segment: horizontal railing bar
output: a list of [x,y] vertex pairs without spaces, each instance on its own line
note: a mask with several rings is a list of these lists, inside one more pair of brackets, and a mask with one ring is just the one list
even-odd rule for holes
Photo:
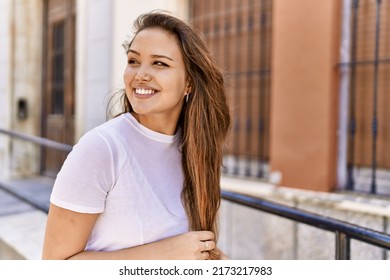
[[390,235],[352,224],[331,218],[312,213],[295,208],[253,197],[228,191],[222,191],[222,198],[248,207],[256,209],[302,223],[333,232],[340,232],[345,234],[351,238],[383,248],[390,249]]
[[27,141],[32,142],[39,145],[59,150],[66,152],[70,152],[74,146],[70,145],[61,143],[55,141],[40,137],[30,135],[23,133],[0,128],[0,133],[5,134],[9,136],[21,139]]
[[44,212],[47,214],[49,210],[49,206],[42,202],[34,198],[33,196],[24,194],[24,193],[19,191],[16,189],[12,189],[3,185],[0,182],[0,189],[4,191],[22,201],[30,205],[35,208]]

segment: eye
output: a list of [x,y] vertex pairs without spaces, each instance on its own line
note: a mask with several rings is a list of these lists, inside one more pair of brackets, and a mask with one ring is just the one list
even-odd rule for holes
[[159,67],[168,67],[169,65],[163,62],[159,61],[155,61],[153,64]]
[[132,58],[130,58],[129,60],[128,58],[128,63],[129,65],[133,65],[138,63],[136,59]]

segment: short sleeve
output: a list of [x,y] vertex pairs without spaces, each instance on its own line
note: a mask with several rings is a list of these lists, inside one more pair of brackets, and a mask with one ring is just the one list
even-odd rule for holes
[[95,129],[85,134],[74,147],[66,159],[55,181],[51,195],[50,202],[57,206],[77,212],[86,213],[100,213],[104,211],[106,198],[115,181],[114,178],[114,156],[109,143],[99,131]]

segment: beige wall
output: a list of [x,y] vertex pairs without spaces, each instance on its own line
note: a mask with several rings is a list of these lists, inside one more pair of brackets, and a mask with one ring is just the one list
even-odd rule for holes
[[[40,134],[41,102],[42,64],[42,0],[19,0],[12,1],[11,30],[11,48],[10,52],[11,60],[11,67],[10,76],[11,80],[12,112],[11,118],[13,129],[36,135]],[[20,120],[16,118],[16,106],[19,98],[26,98],[28,103],[29,114],[26,120]]]
[[335,184],[336,129],[338,116],[337,109],[337,72],[339,33],[340,1],[336,0],[319,1],[307,0],[275,0],[273,8],[273,35],[271,103],[271,139],[270,162],[271,170],[281,172],[282,178],[280,184],[284,186],[325,191],[331,190]]
[[[8,39],[10,48],[8,54],[10,68],[8,70],[8,78],[9,86],[7,92],[10,107],[8,111],[9,125],[9,129],[26,133],[40,136],[41,106],[42,60],[42,0],[16,0],[9,2],[9,24],[10,31]],[[39,147],[20,140],[12,140],[12,144],[9,151],[6,152],[10,154],[10,175],[22,176],[37,172],[39,169]],[[27,100],[28,111],[28,115],[26,119],[17,119],[17,103],[20,98]]]
[[[9,57],[10,43],[9,37],[10,31],[10,20],[9,16],[10,8],[10,0],[0,0],[0,127],[5,129],[9,129],[10,125],[10,101],[9,92],[10,82],[9,75],[10,61]],[[0,178],[8,177],[9,167],[9,138],[6,136],[0,135]]]

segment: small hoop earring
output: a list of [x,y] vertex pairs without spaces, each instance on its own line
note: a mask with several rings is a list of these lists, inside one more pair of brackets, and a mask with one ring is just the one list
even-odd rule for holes
[[185,98],[186,103],[188,103],[189,97],[189,93],[188,93]]

